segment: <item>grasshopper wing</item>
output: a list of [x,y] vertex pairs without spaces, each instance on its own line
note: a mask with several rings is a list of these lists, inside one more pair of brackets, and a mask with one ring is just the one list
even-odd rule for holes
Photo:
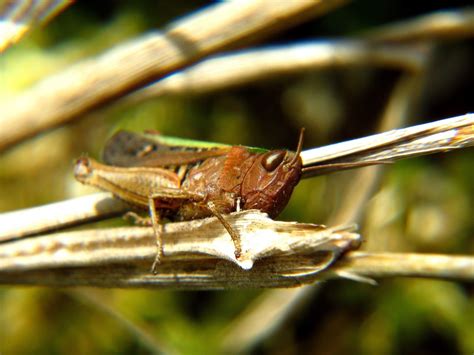
[[189,141],[174,138],[166,137],[156,134],[141,134],[125,131],[119,131],[108,140],[103,151],[103,161],[109,165],[128,167],[135,166],[164,167],[191,164],[213,157],[221,156],[228,153],[230,146],[219,144],[214,144],[205,142]]

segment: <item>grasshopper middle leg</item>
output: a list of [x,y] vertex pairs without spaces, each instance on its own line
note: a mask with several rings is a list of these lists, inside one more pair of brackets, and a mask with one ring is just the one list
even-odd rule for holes
[[162,237],[163,231],[163,227],[160,223],[159,214],[156,209],[154,197],[149,197],[148,200],[150,216],[156,240],[156,247],[157,251],[155,257],[155,259],[152,265],[151,271],[155,274],[157,273],[157,268],[161,261],[163,254],[163,242]]

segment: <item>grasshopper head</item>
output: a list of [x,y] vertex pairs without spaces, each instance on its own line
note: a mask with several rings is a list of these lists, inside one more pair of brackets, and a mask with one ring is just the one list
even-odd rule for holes
[[252,165],[245,177],[242,186],[242,191],[243,209],[257,209],[262,211],[268,213],[270,217],[276,217],[284,208],[287,204],[294,188],[301,178],[302,168],[302,161],[300,157],[300,153],[302,148],[303,130],[301,130],[297,151],[295,153],[284,150],[276,150],[265,153],[259,156]]

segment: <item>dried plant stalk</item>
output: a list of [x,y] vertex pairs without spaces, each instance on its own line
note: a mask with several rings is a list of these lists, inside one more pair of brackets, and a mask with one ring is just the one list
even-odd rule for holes
[[255,287],[289,287],[312,283],[326,278],[343,277],[367,282],[373,277],[403,276],[432,277],[451,279],[474,280],[474,257],[378,253],[349,253],[336,263],[340,255],[359,246],[361,237],[351,231],[351,227],[327,228],[321,226],[291,222],[276,222],[257,211],[245,211],[229,215],[229,220],[242,238],[243,254],[240,260],[235,260],[233,243],[222,225],[214,218],[187,222],[173,223],[165,225],[164,244],[164,257],[156,275],[151,274],[150,267],[156,252],[154,231],[147,227],[119,228],[62,233],[0,244],[0,284],[29,284],[59,286],[138,287],[189,288],[198,289]]
[[362,138],[304,151],[301,154],[304,166],[322,166],[318,169],[308,173],[306,177],[338,171],[352,166],[342,166],[346,164],[360,164],[365,163],[369,165],[392,162],[400,159],[413,157],[421,155],[448,151],[474,145],[474,113],[464,115],[410,127],[386,132]]
[[68,6],[72,5],[72,1],[66,0],[44,0],[40,1],[0,1],[0,53],[18,41],[29,31],[36,26],[50,20],[57,15]]
[[345,255],[331,267],[325,271],[321,271],[321,265],[329,266],[327,254],[321,252],[311,255],[292,257],[266,258],[260,261],[250,270],[244,270],[226,261],[214,259],[187,259],[162,262],[157,275],[150,274],[150,262],[124,263],[90,267],[75,267],[53,268],[41,270],[7,271],[0,271],[0,284],[59,286],[132,287],[142,287],[207,290],[217,289],[291,287],[309,284],[331,278],[346,278],[370,282],[372,278],[398,277],[396,276],[432,278],[474,282],[474,256],[464,256],[431,255],[400,253],[370,253],[352,252]]
[[0,242],[59,229],[121,214],[125,212],[128,208],[126,204],[116,199],[109,193],[98,193],[86,196],[32,208],[0,214]]
[[474,257],[472,256],[437,254],[397,253],[375,253],[355,252],[350,254],[347,258],[342,258],[335,267],[328,271],[333,272],[339,276],[343,276],[348,271],[354,274],[372,278],[396,277],[417,277],[474,282]]
[[[360,243],[360,235],[351,232],[353,226],[329,228],[319,225],[290,222],[273,221],[265,214],[255,210],[249,210],[227,215],[226,219],[240,235],[242,243],[242,255],[236,260],[234,253],[234,245],[226,230],[216,218],[209,218],[184,222],[165,224],[163,228],[164,254],[164,264],[184,261],[191,256],[194,263],[196,257],[220,259],[231,261],[243,269],[251,269],[257,260],[278,255],[306,254],[320,251],[329,252],[335,255],[345,250],[357,248]],[[151,227],[130,227],[80,231],[61,233],[9,242],[0,245],[0,270],[25,270],[77,266],[109,265],[113,263],[140,262],[144,260],[153,260],[156,254],[155,235]]]
[[365,41],[349,40],[317,41],[288,45],[242,51],[207,59],[191,67],[161,80],[156,83],[131,94],[118,103],[119,106],[137,104],[146,100],[166,95],[188,95],[205,94],[209,92],[221,90],[231,87],[284,74],[293,74],[304,71],[340,66],[372,65],[399,68],[412,72],[418,71],[424,66],[426,57],[424,53],[402,46],[393,46],[374,45]]
[[382,42],[408,42],[438,39],[460,38],[474,35],[474,11],[471,7],[466,9],[446,10],[420,16],[413,19],[405,20],[392,24],[379,27],[377,30],[370,31],[365,37],[371,40]]

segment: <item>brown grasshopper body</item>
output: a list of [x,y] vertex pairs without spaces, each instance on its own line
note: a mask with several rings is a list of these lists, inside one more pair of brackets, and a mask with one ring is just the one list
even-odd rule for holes
[[128,132],[119,132],[109,140],[104,150],[104,160],[108,165],[101,164],[90,158],[79,158],[76,164],[75,176],[79,181],[111,192],[116,196],[140,208],[148,208],[157,237],[158,251],[155,267],[162,253],[161,240],[161,230],[158,221],[159,217],[166,217],[175,220],[189,220],[213,216],[218,218],[230,234],[235,244],[235,254],[238,259],[241,252],[240,239],[235,231],[226,221],[223,215],[242,209],[257,209],[274,217],[280,213],[288,202],[294,187],[300,180],[302,168],[301,158],[302,134],[300,136],[297,152],[282,150],[255,152],[243,146],[224,147],[205,149],[179,149],[158,144],[139,135]]

